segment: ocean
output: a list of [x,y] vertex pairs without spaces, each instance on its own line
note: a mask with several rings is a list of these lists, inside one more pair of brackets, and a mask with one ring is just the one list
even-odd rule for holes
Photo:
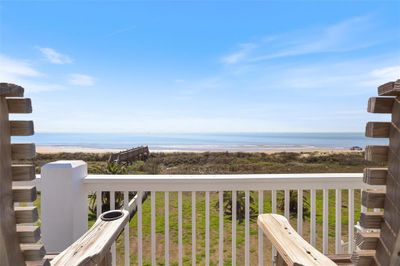
[[171,134],[118,134],[110,133],[106,134],[78,133],[37,133],[31,137],[13,137],[13,142],[34,142],[38,146],[75,147],[103,149],[126,149],[147,144],[151,150],[164,150],[183,151],[187,150],[210,151],[227,151],[231,150],[240,151],[248,151],[290,149],[348,149],[354,146],[364,147],[369,144],[385,145],[388,141],[384,139],[374,139],[366,138],[363,133],[231,133]]

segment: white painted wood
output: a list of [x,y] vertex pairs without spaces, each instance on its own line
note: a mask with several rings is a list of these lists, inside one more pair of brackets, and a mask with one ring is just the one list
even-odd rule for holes
[[[277,213],[277,192],[276,190],[272,190],[271,193],[271,201],[272,209],[272,213]],[[275,247],[272,246],[272,250],[271,255],[272,256],[271,261],[274,262],[275,262],[276,255],[277,255]]]
[[102,191],[97,191],[96,194],[96,217],[99,218],[102,212]]
[[[116,266],[116,246],[115,242],[114,242],[111,247],[111,256],[112,254],[111,260],[112,266]],[[110,210],[115,210],[115,191],[110,191]]]
[[169,240],[170,236],[169,238],[169,192],[165,192],[164,195],[165,199],[164,200],[165,216],[165,220],[164,224],[165,228],[165,238],[164,236],[165,244],[164,251],[165,261],[165,265],[168,266],[169,264],[169,244],[170,246]]
[[181,266],[182,266],[183,262],[183,252],[182,233],[182,223],[183,225],[182,218],[182,193],[180,190],[178,193],[178,265]]
[[196,250],[197,246],[196,243],[197,239],[196,234],[196,229],[197,225],[196,218],[197,215],[196,210],[196,192],[194,191],[191,193],[192,197],[192,265],[196,265]]
[[[130,264],[130,250],[129,231],[129,222],[125,225],[124,232],[124,264],[125,266],[129,266]],[[128,211],[129,211],[129,193],[128,191],[124,191],[124,209]]]
[[[263,238],[263,232],[261,228],[259,226],[258,229],[258,265],[263,265],[264,263],[264,250],[263,243],[264,239]],[[264,191],[260,190],[258,192],[258,213],[259,215],[264,213]]]
[[328,189],[324,189],[323,192],[323,252],[324,254],[328,254],[328,236],[329,238],[328,229],[328,205],[329,207],[328,202],[329,193]]
[[237,214],[236,216],[237,206],[237,194],[235,190],[233,191],[232,192],[232,265],[236,265],[236,220]]
[[248,266],[250,265],[250,236],[249,227],[250,219],[249,210],[250,204],[249,197],[250,199],[250,194],[248,190],[246,190],[245,193],[245,265]]
[[286,189],[284,192],[284,215],[289,221],[290,215],[290,190]]
[[223,266],[224,244],[224,212],[223,197],[224,191],[219,191],[219,266]]
[[85,233],[88,228],[88,194],[83,183],[87,174],[87,164],[82,161],[57,161],[51,163],[45,164],[41,169],[41,230],[43,238],[43,242],[46,247],[46,251],[57,253],[63,251]]
[[342,218],[341,211],[341,206],[342,198],[341,191],[340,189],[336,189],[335,192],[335,254],[341,254],[342,252],[341,233],[341,220],[342,222],[341,216]]
[[156,193],[155,191],[151,191],[151,261],[153,266],[156,265],[157,265],[156,262],[156,214],[155,201]]
[[[141,266],[142,264],[143,258],[143,254],[142,235],[142,201],[138,201],[137,214],[137,226],[138,244],[137,242],[138,248],[138,265]],[[143,194],[143,191],[138,191],[138,198],[142,198]]]
[[315,189],[311,189],[310,192],[310,244],[315,247],[316,245],[316,191]]
[[298,190],[297,205],[297,233],[300,235],[304,234],[303,233],[303,190]]
[[354,191],[353,189],[349,189],[348,192],[348,254],[352,254],[354,250]]
[[206,266],[208,266],[210,262],[210,216],[210,193],[211,192],[207,191],[205,193],[205,262]]

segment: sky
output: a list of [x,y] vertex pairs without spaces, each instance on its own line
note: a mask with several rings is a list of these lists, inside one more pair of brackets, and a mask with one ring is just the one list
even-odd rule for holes
[[34,119],[36,132],[137,133],[242,132],[363,132],[367,121],[388,119],[387,117],[368,114],[366,110],[368,98],[377,94],[377,86],[400,78],[400,1],[132,1],[15,1],[0,1],[0,81],[15,83],[25,88],[25,96],[32,98],[34,112],[29,117]]

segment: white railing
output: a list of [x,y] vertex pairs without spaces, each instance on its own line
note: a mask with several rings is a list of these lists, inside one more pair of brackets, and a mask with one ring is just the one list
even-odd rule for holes
[[[359,189],[374,188],[362,183],[362,173],[320,174],[268,174],[246,175],[90,175],[78,177],[82,169],[54,167],[54,162],[52,167],[43,167],[40,185],[44,195],[49,190],[58,191],[59,200],[42,197],[47,203],[42,202],[42,213],[43,235],[51,234],[54,229],[49,224],[56,223],[58,228],[64,223],[73,223],[72,232],[81,232],[82,222],[75,216],[87,214],[87,201],[80,200],[90,194],[101,195],[102,192],[110,192],[111,209],[115,208],[115,194],[120,191],[123,196],[123,207],[128,208],[129,192],[136,192],[138,196],[149,191],[149,198],[142,204],[139,200],[136,215],[112,249],[113,264],[124,265],[148,263],[168,265],[173,262],[179,264],[198,264],[267,265],[271,264],[274,252],[257,226],[253,216],[259,213],[273,212],[285,215],[303,236],[324,253],[351,253],[353,249],[354,224],[360,209]],[[65,221],[46,214],[58,209],[57,204],[63,204],[74,201],[73,210],[65,208],[75,218]],[[52,178],[65,178],[69,175],[75,176],[74,191],[65,187],[65,182],[53,182],[49,188],[44,182]],[[97,218],[101,213],[102,201],[96,196]],[[231,217],[226,214],[226,206],[231,199]],[[310,214],[304,215],[303,208],[307,205]],[[48,240],[44,237],[46,247],[53,244]],[[297,198],[293,200],[293,192],[297,192]],[[334,208],[334,212],[329,212],[329,208]],[[243,224],[236,219],[244,219]],[[76,188],[79,183],[83,189]],[[344,242],[348,248],[343,250]],[[54,173],[54,168],[61,173]],[[297,213],[290,210],[297,208]]]

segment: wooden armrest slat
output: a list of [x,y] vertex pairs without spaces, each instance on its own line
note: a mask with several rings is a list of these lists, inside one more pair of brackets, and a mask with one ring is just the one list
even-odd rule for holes
[[294,265],[323,265],[325,266],[336,265],[335,263],[312,246],[299,235],[292,227],[284,216],[273,214],[263,214],[258,216],[258,224],[264,233],[271,242],[283,259],[289,266]]

